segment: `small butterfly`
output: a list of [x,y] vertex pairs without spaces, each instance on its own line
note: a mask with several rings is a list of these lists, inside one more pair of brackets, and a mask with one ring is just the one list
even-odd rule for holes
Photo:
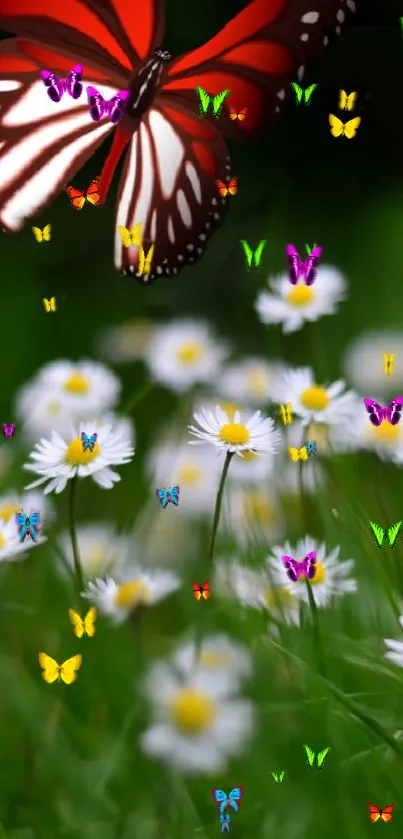
[[203,87],[196,87],[196,91],[199,101],[199,110],[202,117],[206,116],[210,105],[212,106],[212,112],[214,117],[219,118],[225,100],[231,91],[228,89],[221,92],[213,97],[204,90]]
[[347,94],[345,90],[341,89],[339,92],[339,110],[346,110],[351,111],[354,109],[357,97],[357,92],[354,91],[349,94]]
[[233,121],[237,120],[241,122],[245,120],[248,108],[246,107],[242,109],[239,111],[234,107],[229,105],[228,109],[229,117],[231,121]]
[[90,115],[93,121],[99,122],[104,116],[108,117],[109,121],[115,124],[122,118],[126,101],[129,97],[129,90],[121,90],[109,100],[106,100],[100,92],[92,86],[87,86],[87,95]]
[[152,244],[147,254],[145,252],[141,244],[139,247],[139,255],[138,272],[140,276],[144,276],[146,279],[151,273],[151,265],[154,253],[155,244]]
[[51,238],[51,231],[52,227],[51,224],[47,224],[42,230],[35,226],[31,228],[37,242],[39,243],[44,241],[49,242]]
[[81,432],[81,437],[83,452],[90,450],[90,452],[94,452],[94,447],[97,440],[97,433],[92,434],[90,437],[84,432]]
[[53,297],[49,299],[43,298],[43,304],[46,312],[48,313],[52,312],[56,312],[56,297]]
[[396,425],[400,422],[403,405],[403,396],[399,396],[392,400],[386,408],[383,407],[373,400],[368,398],[364,399],[365,406],[368,413],[370,422],[377,427],[386,419],[391,425]]
[[267,242],[267,240],[261,240],[254,252],[249,245],[245,240],[240,240],[242,246],[244,251],[247,270],[248,269],[249,271],[252,267],[259,268],[261,260],[262,255]]
[[[389,541],[389,545],[392,549],[395,546],[396,540],[402,525],[403,521],[398,521],[387,529],[387,534]],[[369,526],[373,533],[375,537],[376,541],[378,547],[383,547],[383,545],[385,534],[385,530],[381,526],[374,522],[369,522]]]
[[313,249],[317,247],[318,247],[316,243],[311,247],[306,243],[305,242],[305,247],[307,255],[309,256]]
[[314,91],[318,86],[317,84],[313,84],[304,89],[298,83],[292,82],[291,85],[294,90],[296,97],[296,101],[298,105],[302,102],[307,106],[310,102],[311,98]]
[[210,585],[209,581],[207,581],[201,585],[198,583],[193,582],[192,585],[194,596],[194,598],[198,601],[202,599],[207,600],[209,599],[211,594]]
[[284,770],[279,773],[271,772],[271,774],[276,783],[282,783],[285,775],[285,771]]
[[223,198],[229,195],[233,196],[237,194],[238,186],[238,177],[231,177],[227,184],[220,180],[216,180],[216,184],[218,188],[219,194]]
[[313,285],[316,275],[316,271],[323,249],[321,246],[315,246],[311,251],[309,255],[305,261],[301,259],[296,249],[293,244],[286,244],[286,253],[288,264],[288,279],[294,286],[301,277],[307,286]]
[[293,462],[302,461],[308,461],[308,453],[305,445],[299,449],[293,447],[289,447],[289,451],[290,457]]
[[175,504],[173,505],[178,507],[179,503],[180,486],[175,486],[168,489],[156,489],[155,492],[157,497],[160,502],[161,506],[165,509],[169,503]]
[[361,122],[361,117],[357,117],[344,123],[333,114],[329,114],[330,133],[336,138],[341,136],[350,139],[355,137],[359,126]]
[[46,70],[40,70],[42,79],[49,97],[53,102],[58,103],[61,99],[65,91],[74,99],[79,99],[83,91],[82,78],[82,73],[83,69],[82,65],[76,64],[68,74],[65,80],[61,79],[53,73]]
[[227,808],[232,808],[236,814],[239,810],[240,804],[243,796],[244,788],[240,786],[231,789],[228,795],[223,791],[217,788],[213,788],[211,791],[214,802],[222,814]]
[[86,202],[90,203],[91,205],[95,206],[100,202],[99,181],[99,176],[92,179],[87,189],[83,192],[71,186],[67,186],[64,191],[68,194],[70,201],[72,207],[77,210],[82,210]]
[[133,246],[140,247],[141,241],[142,223],[138,223],[130,230],[122,226],[118,226],[117,229],[122,240],[123,246],[127,248]]
[[386,823],[390,822],[393,817],[393,811],[396,804],[393,803],[382,809],[378,808],[377,806],[372,804],[368,804],[369,814],[370,821],[374,823],[381,819]]
[[284,425],[290,425],[292,422],[291,404],[289,403],[286,405],[281,404],[280,407],[281,417]]
[[320,769],[323,765],[326,757],[330,750],[330,747],[327,747],[318,753],[316,754],[309,746],[305,745],[303,747],[305,750],[309,766],[312,767],[315,765],[315,758],[317,761],[317,765]]
[[88,611],[83,620],[77,611],[69,608],[69,616],[73,627],[73,631],[76,637],[82,638],[85,633],[89,637],[94,637],[96,630],[95,624],[97,613],[96,607],[92,606]]
[[305,445],[307,452],[308,456],[316,455],[317,453],[317,448],[316,441],[305,441],[304,445]]
[[297,582],[300,576],[304,575],[307,579],[311,580],[315,577],[316,571],[316,551],[312,551],[307,554],[302,561],[298,561],[287,555],[282,556],[282,560],[288,577],[292,582]]
[[16,423],[7,424],[3,422],[3,433],[5,437],[13,437],[15,432],[16,427]]
[[49,685],[57,680],[62,681],[67,685],[73,684],[77,677],[77,673],[81,666],[82,660],[82,656],[78,654],[60,664],[44,652],[40,652],[38,656],[40,666],[42,669],[42,677]]
[[37,541],[39,530],[40,515],[39,512],[34,512],[27,516],[22,511],[16,514],[15,519],[19,531],[18,535],[21,543],[29,536],[33,542]]
[[230,832],[230,827],[231,817],[230,813],[220,813],[220,816],[221,832]]
[[384,371],[386,375],[390,375],[394,373],[395,359],[395,353],[391,353],[389,354],[385,353],[383,354],[384,364]]

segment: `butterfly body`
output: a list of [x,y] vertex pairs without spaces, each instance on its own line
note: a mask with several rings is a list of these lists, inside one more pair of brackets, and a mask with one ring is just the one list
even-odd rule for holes
[[207,581],[202,584],[197,583],[193,582],[192,585],[194,596],[194,598],[199,601],[200,599],[208,600],[211,594],[209,581]]
[[385,353],[383,354],[384,364],[384,371],[386,375],[391,375],[394,373],[395,359],[395,353],[391,353],[389,354]]
[[312,285],[315,279],[317,267],[323,250],[322,246],[315,246],[310,252],[306,260],[302,260],[293,244],[286,244],[286,252],[288,263],[288,276],[289,280],[293,285],[297,284],[301,277],[307,286]]
[[95,444],[97,440],[97,433],[92,434],[94,435],[88,436],[85,432],[81,432],[81,436],[82,446],[84,452],[88,450],[93,453],[94,451]]
[[51,100],[56,103],[59,103],[65,91],[68,95],[74,99],[79,99],[83,91],[82,78],[82,73],[83,69],[82,65],[75,65],[64,80],[59,78],[55,73],[45,70],[41,70],[41,74],[43,82],[46,88],[46,92]]
[[83,619],[81,617],[75,610],[69,608],[69,616],[73,627],[73,631],[76,637],[81,638],[86,634],[89,637],[94,637],[96,630],[95,622],[96,620],[97,612],[95,607],[91,607]]
[[219,808],[220,814],[224,813],[226,809],[232,809],[236,814],[239,810],[241,801],[243,796],[244,788],[240,786],[234,788],[227,794],[223,791],[217,788],[211,790],[214,803]]
[[170,502],[175,506],[178,507],[179,503],[180,487],[175,485],[174,487],[166,489],[162,488],[160,489],[156,489],[156,496],[164,510]]
[[35,238],[38,243],[45,242],[49,242],[51,238],[51,224],[47,224],[43,229],[41,229],[35,226],[32,227],[32,231],[34,234]]
[[384,420],[388,421],[391,425],[396,425],[400,422],[403,405],[403,396],[398,396],[385,407],[381,406],[380,404],[369,398],[364,399],[365,406],[371,423],[377,428]]
[[307,461],[309,458],[306,446],[305,445],[299,449],[293,447],[289,447],[289,451],[290,457],[293,462],[302,461]]
[[78,654],[72,657],[61,664],[43,652],[40,652],[38,656],[40,666],[42,670],[42,677],[46,683],[51,684],[57,680],[58,682],[62,681],[67,685],[73,684],[77,677],[77,673],[81,666],[82,660],[82,656]]
[[15,423],[8,424],[3,422],[2,427],[3,425],[3,433],[5,437],[13,437],[15,432],[16,427]]
[[56,297],[51,297],[50,299],[44,298],[43,297],[43,302],[44,308],[46,313],[56,312],[57,308],[56,303]]
[[18,529],[19,538],[21,543],[29,536],[36,543],[39,531],[40,514],[38,512],[34,512],[27,516],[22,511],[16,514],[15,519]]
[[369,816],[370,820],[374,823],[381,819],[386,823],[390,822],[393,817],[393,812],[395,805],[393,803],[382,809],[372,804],[368,804]]
[[87,86],[87,94],[90,116],[95,122],[99,122],[106,115],[111,123],[115,124],[121,120],[125,103],[129,96],[129,91],[121,90],[109,100],[106,100],[100,92],[92,86]]
[[312,551],[307,554],[302,561],[298,561],[287,555],[282,556],[282,561],[286,570],[288,578],[293,582],[297,582],[301,575],[304,575],[307,579],[311,580],[315,577],[316,571],[316,552]]
[[361,117],[357,117],[344,123],[337,117],[333,114],[329,114],[329,123],[332,136],[336,137],[346,137],[347,139],[351,139],[355,137],[359,126],[361,122]]
[[313,456],[317,454],[317,448],[316,441],[305,441],[304,445],[306,448],[308,456]]

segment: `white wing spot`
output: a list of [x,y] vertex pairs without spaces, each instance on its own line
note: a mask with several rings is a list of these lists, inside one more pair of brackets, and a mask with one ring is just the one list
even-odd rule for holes
[[200,180],[196,170],[193,164],[187,161],[185,165],[185,171],[188,178],[190,182],[195,196],[199,205],[202,201],[202,193]]
[[156,229],[157,215],[157,211],[158,210],[154,209],[151,220],[150,231],[150,235],[152,242],[155,242],[156,238]]
[[285,89],[280,89],[282,90],[278,91],[276,95],[277,97],[278,98],[282,100],[285,98]]
[[167,200],[172,196],[176,182],[178,173],[182,165],[184,157],[184,146],[171,125],[162,115],[159,111],[151,110],[149,117],[149,123],[152,134],[155,136],[155,144],[158,149],[158,169],[163,197]]
[[309,39],[309,35],[308,33],[304,33],[300,36],[300,40],[304,42],[307,42]]
[[301,21],[303,23],[314,24],[318,21],[319,17],[319,13],[314,11],[312,11],[307,13],[302,16]]
[[167,227],[168,237],[170,241],[174,244],[175,242],[175,236],[172,218],[173,217],[169,216],[168,219]]
[[304,75],[305,70],[305,66],[300,66],[297,71],[297,77],[299,81],[301,81]]
[[14,90],[18,89],[22,86],[20,82],[13,80],[2,80],[4,81],[0,81],[0,92],[5,92]]
[[177,193],[176,200],[178,210],[183,222],[187,228],[190,228],[192,221],[192,217],[189,205],[186,199],[185,194],[181,188]]
[[325,35],[323,39],[323,42],[324,46],[327,46],[329,42],[329,39],[327,35]]
[[338,25],[335,27],[335,31],[337,35],[340,35],[341,31],[341,29],[340,25]]
[[356,5],[354,1],[355,0],[347,0],[347,5],[352,12],[355,12],[356,10]]
[[345,19],[345,14],[343,10],[341,9],[339,9],[337,13],[336,17],[339,23],[343,23]]

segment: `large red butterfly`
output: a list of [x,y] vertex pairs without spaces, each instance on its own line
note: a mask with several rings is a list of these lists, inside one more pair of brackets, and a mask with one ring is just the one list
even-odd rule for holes
[[[232,137],[253,136],[282,106],[290,80],[301,80],[306,60],[321,50],[331,29],[339,31],[349,10],[355,11],[355,0],[253,0],[205,45],[176,59],[160,48],[164,27],[164,0],[15,0],[1,0],[0,25],[17,36],[0,43],[0,223],[7,231],[18,232],[27,220],[45,208],[70,181],[108,135],[114,133],[113,143],[100,177],[100,195],[104,202],[119,158],[126,149],[127,153],[119,187],[115,226],[130,229],[140,221],[144,239],[155,243],[152,271],[147,279],[138,275],[138,248],[124,248],[118,232],[115,238],[115,268],[134,275],[142,282],[179,273],[182,266],[201,258],[207,241],[221,217],[229,198],[217,195],[216,179],[225,181],[231,170],[229,153],[221,134]],[[94,122],[90,117],[85,94],[76,100],[66,96],[56,105],[47,95],[39,72],[44,69],[64,78],[78,62],[83,65],[83,84],[100,87],[106,99],[127,88],[130,92],[121,121],[115,126],[109,121]],[[219,122],[211,117],[200,118],[195,87],[201,86],[212,96],[229,88],[228,104],[238,110],[248,107],[248,120],[232,122],[224,108]]]

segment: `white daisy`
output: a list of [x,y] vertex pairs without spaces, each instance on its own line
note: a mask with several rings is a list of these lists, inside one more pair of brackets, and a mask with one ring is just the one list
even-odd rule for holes
[[148,571],[137,568],[131,567],[129,571],[117,575],[118,582],[110,577],[89,582],[87,588],[81,595],[97,606],[100,612],[112,618],[115,623],[119,624],[126,620],[138,607],[149,607],[161,601],[180,588],[181,583],[179,578],[171,572],[155,569]]
[[[394,664],[400,667],[403,667],[403,640],[385,639],[384,638],[384,642],[387,648],[390,648],[384,653],[385,658],[392,662]],[[403,629],[403,616],[399,616],[399,623]]]
[[[355,388],[366,395],[374,393],[398,395],[403,387],[403,332],[398,330],[386,330],[370,331],[362,333],[349,345],[345,354],[343,365],[348,378]],[[384,353],[395,353],[394,372],[390,375],[386,375],[384,369]]]
[[143,360],[152,340],[153,332],[153,324],[149,321],[145,319],[136,318],[117,325],[109,327],[100,334],[96,342],[96,347],[98,353],[114,363],[120,363]]
[[193,425],[189,426],[190,433],[199,439],[195,441],[190,441],[190,445],[198,445],[209,443],[222,450],[242,456],[243,450],[251,450],[255,452],[262,452],[275,453],[281,440],[281,435],[274,429],[274,420],[262,416],[260,411],[256,411],[248,420],[242,423],[240,411],[236,411],[233,417],[230,416],[217,405],[213,413],[202,408],[201,412],[193,415],[200,428]]
[[283,332],[287,334],[296,331],[302,327],[305,321],[316,321],[323,315],[336,313],[339,302],[345,299],[347,283],[342,273],[332,266],[322,266],[318,269],[315,282],[309,287],[300,279],[296,285],[292,285],[285,274],[268,282],[270,291],[275,293],[260,292],[256,301],[255,308],[261,322],[267,325],[281,323],[283,324]]
[[225,634],[203,637],[200,651],[195,639],[191,639],[178,649],[172,660],[175,667],[182,673],[187,674],[191,671],[192,667],[202,671],[207,684],[209,679],[216,684],[221,680],[223,691],[237,690],[242,680],[250,677],[252,670],[252,661],[250,653],[246,647],[229,639]]
[[40,492],[29,492],[21,493],[11,490],[7,494],[0,496],[0,519],[7,523],[11,520],[15,520],[15,514],[23,510],[27,516],[32,512],[38,512],[40,515],[40,530],[43,530],[44,526],[53,520],[55,515],[54,510],[49,500]]
[[327,424],[338,424],[342,419],[351,418],[353,422],[360,402],[357,396],[353,391],[344,392],[346,386],[344,382],[340,380],[327,387],[316,383],[313,372],[310,368],[288,369],[278,383],[275,395],[276,401],[281,404],[291,404],[293,413],[306,421]]
[[260,484],[273,476],[275,465],[275,457],[274,453],[259,453],[249,450],[243,450],[242,457],[236,458],[231,467],[230,480],[237,484],[245,486]]
[[288,588],[292,595],[302,598],[309,605],[309,598],[305,582],[305,578],[302,574],[296,583],[289,580],[281,556],[288,555],[300,562],[309,551],[316,551],[316,574],[310,584],[316,605],[320,608],[327,607],[335,597],[356,592],[357,586],[356,580],[349,576],[355,564],[352,559],[339,562],[340,547],[338,546],[328,555],[325,543],[320,543],[307,535],[303,540],[299,541],[295,548],[287,541],[284,546],[274,546],[267,560],[269,570],[275,584]]
[[153,338],[146,354],[146,361],[152,378],[172,389],[179,392],[183,392],[199,382],[210,382],[214,380],[227,353],[227,349],[222,343],[218,343],[214,338],[207,323],[189,320],[171,322],[163,326],[155,327]]
[[253,705],[248,701],[229,694],[229,682],[222,679],[215,681],[205,668],[195,670],[193,663],[179,671],[170,663],[156,662],[150,669],[145,685],[145,693],[153,708],[154,722],[141,736],[141,746],[146,753],[161,760],[185,773],[211,774],[225,769],[229,758],[242,753],[253,732]]
[[214,588],[217,594],[227,598],[233,597],[243,606],[259,610],[264,610],[277,621],[281,621],[290,625],[298,626],[300,621],[300,600],[292,594],[286,586],[275,586],[272,579],[268,568],[250,569],[235,561],[219,560],[216,565]]
[[[384,420],[378,428],[370,423],[363,400],[361,400],[353,421],[341,423],[337,430],[337,434],[343,437],[346,449],[371,451],[384,461],[389,461],[398,464],[403,463],[403,423],[394,426]],[[379,399],[375,399],[382,404],[388,404]]]
[[[119,572],[128,564],[133,552],[133,543],[130,538],[118,534],[111,524],[91,523],[77,527],[77,537],[79,553],[83,575],[86,580],[96,577],[100,577],[108,573]],[[66,532],[60,536],[59,542],[62,553],[70,567],[74,570],[74,563],[72,551],[70,534]],[[61,564],[60,569],[64,574],[65,566]]]
[[46,541],[46,538],[40,532],[35,543],[30,536],[27,536],[23,542],[20,542],[18,527],[17,527],[14,515],[6,522],[0,519],[0,563],[4,561],[8,562],[25,559],[26,552],[31,549]]
[[243,545],[255,542],[265,544],[281,537],[283,533],[283,522],[278,503],[277,493],[264,485],[250,486],[237,486],[234,481],[229,481],[223,503],[223,512],[222,521],[224,530],[235,538],[238,544]]
[[[81,422],[78,430],[67,442],[57,432],[53,431],[50,440],[42,439],[35,447],[34,451],[30,455],[32,463],[25,464],[24,468],[42,476],[27,487],[27,489],[35,488],[49,481],[43,492],[47,494],[53,491],[58,494],[64,490],[68,481],[77,475],[83,477],[91,476],[96,483],[103,488],[108,489],[112,488],[113,484],[121,480],[120,476],[109,467],[130,463],[134,454],[134,450],[127,439],[124,427],[116,432],[111,426],[99,425],[93,421]],[[88,448],[84,451],[81,435],[84,431],[89,437],[96,433],[97,438],[92,451]]]
[[154,488],[180,485],[180,507],[184,514],[199,516],[206,514],[210,514],[213,508],[217,489],[217,482],[221,467],[219,459],[214,454],[194,448],[190,449],[188,445],[179,445],[167,442],[159,445],[150,453],[148,460],[148,469]]
[[272,389],[284,367],[280,362],[268,362],[264,358],[252,357],[241,360],[225,366],[218,378],[216,386],[217,393],[221,396],[229,398],[235,401],[252,405],[263,405],[270,401]]

